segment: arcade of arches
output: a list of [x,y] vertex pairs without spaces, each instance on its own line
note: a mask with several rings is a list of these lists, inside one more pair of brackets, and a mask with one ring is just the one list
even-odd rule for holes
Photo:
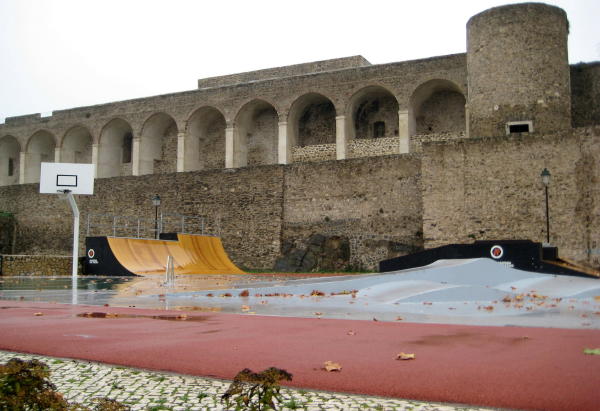
[[232,119],[228,119],[222,110],[209,106],[202,106],[191,112],[184,123],[163,111],[148,116],[138,131],[126,118],[116,117],[109,121],[100,129],[96,138],[88,128],[82,125],[75,125],[64,133],[62,140],[47,130],[38,130],[24,144],[11,135],[0,137],[0,185],[39,182],[40,162],[53,161],[97,164],[96,174],[98,178],[251,166],[267,164],[286,164],[294,162],[291,149],[325,145],[332,147],[338,159],[348,158],[348,144],[354,139],[366,142],[382,138],[397,138],[399,146],[395,152],[400,153],[408,152],[408,139],[414,135],[463,132],[465,128],[465,98],[458,86],[448,80],[431,80],[417,87],[403,107],[391,91],[381,86],[367,86],[355,92],[345,104],[335,103],[325,95],[315,92],[306,93],[295,98],[287,111],[263,99],[253,99],[240,106]]

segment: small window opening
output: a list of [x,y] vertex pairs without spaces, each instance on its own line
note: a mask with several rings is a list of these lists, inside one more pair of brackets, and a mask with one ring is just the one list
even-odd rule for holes
[[517,122],[510,122],[506,124],[506,133],[508,134],[519,133],[529,133],[533,132],[533,125],[531,121],[521,121]]
[[122,162],[125,163],[131,163],[132,159],[132,148],[133,138],[132,133],[126,133],[123,139],[122,154]]
[[376,138],[380,138],[385,136],[385,123],[381,121],[380,121],[373,123],[373,137]]
[[14,174],[14,160],[13,158],[9,158],[8,161],[8,176],[13,176]]

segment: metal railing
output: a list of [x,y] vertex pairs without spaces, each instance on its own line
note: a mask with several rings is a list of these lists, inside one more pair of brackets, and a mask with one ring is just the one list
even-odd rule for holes
[[134,238],[156,238],[159,233],[171,233],[192,234],[220,236],[221,230],[221,224],[220,217],[202,216],[187,216],[175,213],[161,213],[157,219],[141,217],[91,213],[87,215],[86,232],[86,236],[106,236]]

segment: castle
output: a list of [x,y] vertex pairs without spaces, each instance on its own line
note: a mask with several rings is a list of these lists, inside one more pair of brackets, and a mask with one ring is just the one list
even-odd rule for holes
[[151,197],[159,192],[165,208],[187,215],[220,215],[224,243],[236,263],[247,267],[270,268],[281,254],[305,258],[315,235],[349,243],[348,264],[373,269],[378,261],[425,247],[484,239],[545,239],[546,231],[540,171],[547,167],[551,172],[550,200],[551,240],[564,256],[598,268],[600,260],[600,63],[568,65],[567,46],[569,23],[563,9],[539,3],[523,3],[492,8],[472,17],[467,24],[467,53],[373,66],[361,55],[198,80],[197,90],[53,112],[51,116],[30,115],[8,118],[0,127],[0,209],[14,214],[17,224],[12,250],[22,254],[68,254],[70,229],[67,209],[56,197],[36,194],[41,162],[79,162],[96,164],[96,195],[80,198],[82,213],[110,213],[152,216]]

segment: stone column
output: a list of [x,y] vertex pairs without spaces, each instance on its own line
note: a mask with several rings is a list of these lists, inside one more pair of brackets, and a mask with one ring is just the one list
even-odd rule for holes
[[54,152],[54,161],[55,163],[59,163],[61,160],[61,150],[59,147],[55,147]]
[[94,178],[98,178],[98,171],[99,163],[98,165],[99,155],[99,144],[92,144],[92,164],[94,164],[95,165],[94,170]]
[[26,156],[27,158],[26,152],[21,151],[23,152],[20,152],[19,171],[19,184],[25,184],[25,170]]
[[234,145],[235,147],[234,140],[234,127],[227,127],[225,130],[225,142],[226,148],[225,146],[226,151],[225,168],[233,168],[237,167],[235,160]]
[[287,121],[280,121],[278,124],[278,131],[279,129],[278,138],[278,164],[290,164],[292,159],[291,158],[291,150],[287,127],[288,125]]
[[467,104],[465,104],[465,132],[466,139],[470,137],[470,112],[469,105]]
[[185,132],[179,132],[177,136],[178,140],[177,141],[177,172],[181,172],[185,171]]
[[140,149],[141,139],[139,138],[134,138],[132,144],[132,175],[136,176],[140,175]]
[[410,137],[412,134],[410,128],[411,121],[410,114],[408,110],[401,110],[398,112],[399,122],[399,129],[400,145],[399,149],[401,154],[409,152],[409,147]]
[[346,127],[346,116],[342,115],[340,116],[336,116],[336,157],[339,161],[347,158],[348,142],[348,137]]

